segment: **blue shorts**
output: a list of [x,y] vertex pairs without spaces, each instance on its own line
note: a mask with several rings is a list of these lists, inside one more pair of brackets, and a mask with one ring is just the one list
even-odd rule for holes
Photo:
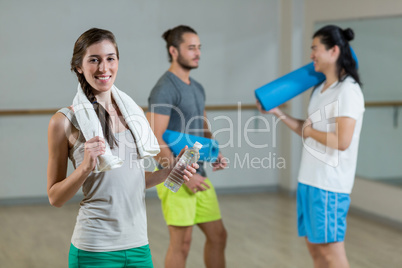
[[297,194],[297,212],[298,232],[299,236],[306,236],[309,242],[319,244],[325,243],[340,242],[344,241],[347,226],[346,219],[350,203],[350,199],[349,194],[332,192],[320,189],[315,187],[300,183],[298,183]]

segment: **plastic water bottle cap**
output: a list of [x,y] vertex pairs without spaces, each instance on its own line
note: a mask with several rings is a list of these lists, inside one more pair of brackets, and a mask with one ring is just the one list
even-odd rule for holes
[[200,149],[201,149],[203,145],[201,143],[197,142],[195,142],[193,147],[199,150]]

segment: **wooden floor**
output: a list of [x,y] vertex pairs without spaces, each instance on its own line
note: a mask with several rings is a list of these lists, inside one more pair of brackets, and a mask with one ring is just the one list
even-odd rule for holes
[[[296,216],[294,198],[279,194],[272,193],[268,194],[257,194],[223,195],[219,197],[224,223],[229,235],[226,252],[227,268],[261,268],[272,267],[277,268],[312,267],[312,263],[304,243],[304,239],[297,237],[295,221]],[[67,267],[69,245],[78,209],[78,204],[69,204],[59,209],[47,205],[0,207],[0,268],[50,268]],[[346,250],[351,266],[355,268],[384,267],[389,268],[402,266],[402,232],[368,220],[351,213],[348,218],[348,228],[346,240]],[[168,243],[168,233],[161,212],[159,200],[155,198],[147,198],[148,226],[149,239],[155,268],[163,267],[164,257]],[[204,238],[199,229],[195,228],[193,234],[193,241],[187,267],[192,268],[204,267],[202,257]]]

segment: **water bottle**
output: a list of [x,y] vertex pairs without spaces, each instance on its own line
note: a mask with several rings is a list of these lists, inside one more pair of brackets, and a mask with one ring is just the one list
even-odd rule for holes
[[177,192],[183,183],[184,182],[183,175],[185,175],[184,172],[187,166],[197,162],[200,156],[199,151],[202,147],[203,146],[199,142],[195,142],[193,148],[191,148],[187,149],[178,161],[173,169],[168,176],[164,183],[164,186],[171,190],[173,192]]

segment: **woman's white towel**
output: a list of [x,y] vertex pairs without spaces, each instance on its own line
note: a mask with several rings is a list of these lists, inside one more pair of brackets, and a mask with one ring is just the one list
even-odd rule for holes
[[[158,142],[151,129],[142,109],[135,103],[133,99],[113,85],[111,89],[112,96],[122,114],[124,119],[134,136],[140,159],[141,158],[153,157],[158,154],[160,151]],[[76,118],[82,132],[86,140],[88,140],[96,136],[104,138],[102,128],[93,106],[89,101],[82,89],[80,85],[78,85],[77,93],[73,101],[73,107]],[[116,156],[112,155],[109,145],[105,139],[106,145],[105,154],[98,157],[98,162],[93,172],[98,173],[120,167],[124,161]]]

